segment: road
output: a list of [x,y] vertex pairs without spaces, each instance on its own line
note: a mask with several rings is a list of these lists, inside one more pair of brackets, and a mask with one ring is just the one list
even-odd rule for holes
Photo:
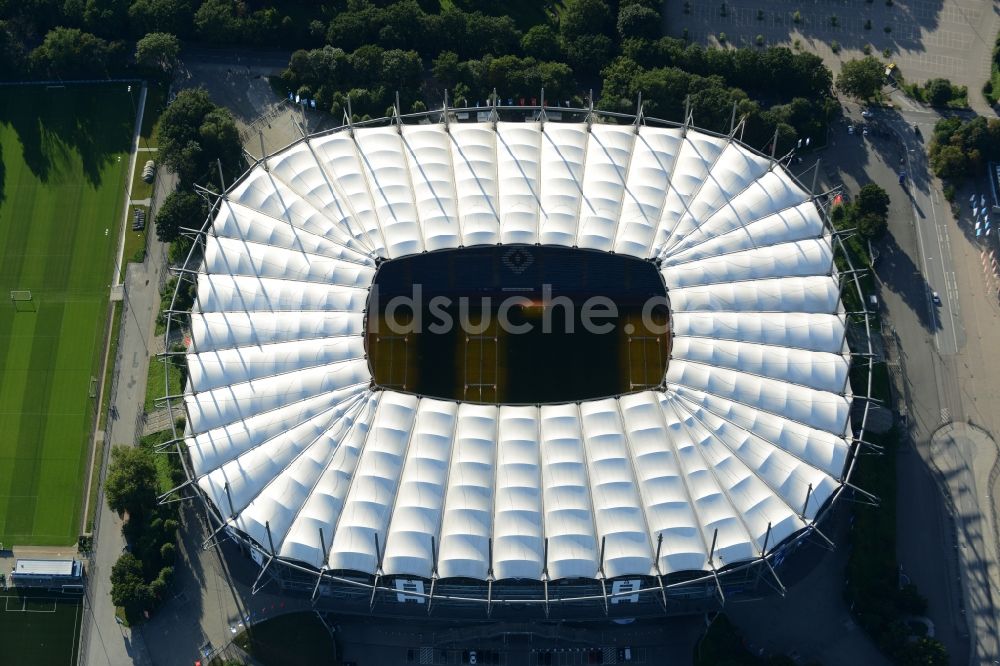
[[[881,244],[882,257],[876,268],[891,347],[900,350],[890,364],[900,395],[899,411],[905,416],[909,439],[899,457],[898,557],[906,573],[931,601],[930,615],[958,663],[989,664],[1000,659],[996,603],[998,553],[995,524],[994,488],[997,452],[992,433],[1000,432],[1000,415],[997,411],[1000,367],[993,351],[1000,342],[1000,318],[995,295],[983,274],[980,245],[943,198],[941,182],[930,174],[925,145],[939,116],[896,95],[898,111],[877,111],[875,119],[900,137],[895,150],[882,148],[877,156],[897,168],[899,148],[906,174],[903,188],[878,178],[895,202],[890,212],[890,238]],[[973,636],[971,650],[962,650],[963,636]]]

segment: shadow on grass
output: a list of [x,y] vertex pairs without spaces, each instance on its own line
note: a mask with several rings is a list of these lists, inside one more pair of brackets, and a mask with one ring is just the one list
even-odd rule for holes
[[265,666],[280,666],[337,664],[337,649],[332,637],[317,615],[312,612],[288,614],[254,625],[238,635],[234,642]]
[[[100,186],[103,169],[129,148],[135,113],[122,84],[102,85],[72,86],[56,89],[39,86],[18,87],[17,94],[7,95],[0,105],[0,124],[8,124],[15,130],[22,147],[24,163],[39,180],[47,182],[73,152],[80,155],[84,177],[92,186]],[[0,177],[0,194],[3,190],[3,181]]]

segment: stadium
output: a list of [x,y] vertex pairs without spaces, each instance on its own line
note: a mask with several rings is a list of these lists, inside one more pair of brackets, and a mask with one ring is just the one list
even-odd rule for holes
[[[544,106],[446,109],[359,123],[308,136],[258,161],[216,201],[180,274],[180,289],[197,288],[192,311],[168,310],[168,330],[180,326],[188,338],[186,391],[165,401],[183,425],[170,443],[184,462],[188,480],[177,492],[197,495],[218,538],[232,538],[262,568],[255,588],[269,580],[338,611],[464,619],[633,617],[689,612],[762,587],[783,591],[779,565],[803,541],[829,542],[819,527],[850,483],[869,403],[853,396],[849,336],[858,352],[870,357],[868,312],[846,312],[840,290],[859,290],[854,269],[826,218],[826,199],[800,184],[779,159],[742,144],[739,124],[726,136],[656,119]],[[617,334],[603,347],[576,348],[568,339],[525,366],[514,342],[495,329],[434,344],[426,334],[381,335],[372,331],[386,311],[374,301],[374,286],[397,292],[420,281],[426,294],[519,294],[528,313],[542,281],[566,286],[575,304],[594,291],[626,304],[658,295],[668,324],[658,335]]]

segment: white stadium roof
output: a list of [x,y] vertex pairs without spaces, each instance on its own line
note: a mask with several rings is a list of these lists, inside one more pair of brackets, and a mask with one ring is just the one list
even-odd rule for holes
[[[373,573],[381,556],[383,574],[497,579],[590,578],[705,571],[755,559],[812,523],[827,500],[840,488],[850,445],[849,353],[830,236],[812,198],[779,166],[735,141],[691,129],[575,123],[499,122],[368,127],[308,138],[259,163],[222,199],[206,240],[191,321],[185,440],[196,484],[230,525],[278,556],[320,569]],[[364,309],[378,261],[427,251],[495,243],[556,245],[595,249],[658,261],[671,304],[673,344],[663,388],[579,403],[520,406],[471,404],[374,389],[364,347]]]

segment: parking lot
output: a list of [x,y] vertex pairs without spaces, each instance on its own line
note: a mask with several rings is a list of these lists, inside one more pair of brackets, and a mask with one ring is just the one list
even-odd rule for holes
[[885,58],[883,51],[888,49],[888,59],[897,63],[907,80],[919,82],[936,77],[948,78],[954,83],[969,86],[971,106],[981,113],[989,109],[980,91],[990,72],[990,56],[1000,23],[995,4],[976,0],[897,0],[890,4],[883,0],[727,0],[667,2],[664,19],[668,34],[678,37],[685,35],[693,42],[718,45],[720,34],[725,33],[725,43],[734,46],[754,46],[759,34],[768,45],[798,46],[804,50],[817,53],[836,74],[842,61],[863,56],[866,44],[872,54]]

